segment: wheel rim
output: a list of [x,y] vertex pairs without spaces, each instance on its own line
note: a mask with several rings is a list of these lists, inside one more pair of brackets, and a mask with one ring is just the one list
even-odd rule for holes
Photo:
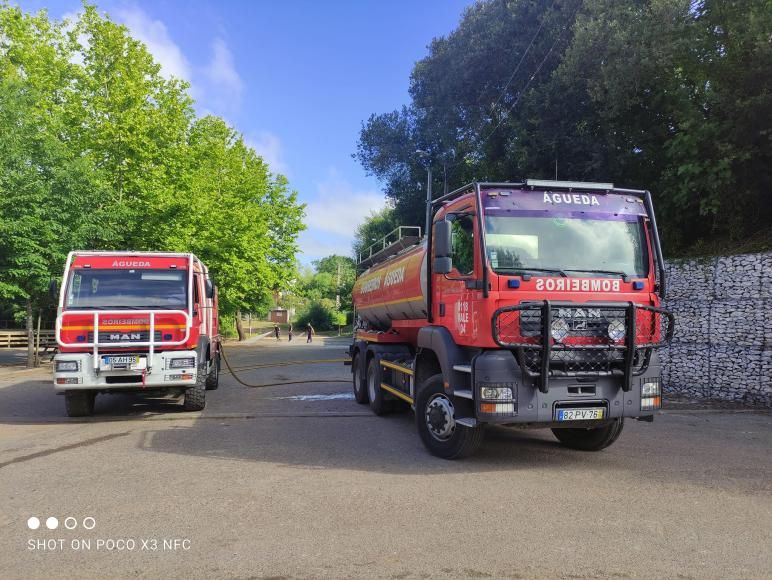
[[367,379],[368,392],[370,399],[370,401],[374,401],[376,398],[375,372],[369,372]]
[[454,408],[452,403],[444,394],[435,394],[426,405],[424,414],[426,426],[430,434],[439,441],[446,441],[452,437],[455,431],[456,425],[454,417]]

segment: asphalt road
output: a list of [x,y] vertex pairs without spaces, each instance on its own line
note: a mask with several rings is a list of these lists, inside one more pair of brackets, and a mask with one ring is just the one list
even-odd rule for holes
[[[561,448],[549,432],[490,429],[483,448],[475,457],[454,463],[432,457],[422,448],[409,413],[378,418],[350,398],[349,368],[337,362],[255,368],[241,373],[247,382],[259,383],[311,379],[331,382],[248,389],[224,374],[219,391],[210,392],[204,413],[183,413],[174,399],[145,400],[130,396],[99,396],[95,418],[85,421],[67,419],[43,372],[0,374],[0,578],[118,577],[163,578],[530,577],[599,578],[613,577],[764,578],[772,577],[772,422],[768,413],[679,409],[663,412],[653,424],[630,422],[618,442],[601,453],[582,453]],[[228,351],[235,366],[250,367],[287,361],[341,359],[343,344],[263,343],[259,346],[233,346]],[[42,521],[38,530],[28,529],[29,517]],[[58,529],[45,528],[50,516],[58,518]]]

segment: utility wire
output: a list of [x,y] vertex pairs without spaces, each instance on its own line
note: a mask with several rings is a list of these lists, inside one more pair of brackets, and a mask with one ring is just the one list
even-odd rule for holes
[[[563,34],[575,17],[582,3],[581,1],[576,4],[574,9],[564,25],[560,30],[549,50],[521,90],[517,94],[515,101],[506,110],[496,125],[482,140],[475,148],[479,151],[495,133],[509,115],[509,114],[519,102],[554,50],[561,38]],[[498,104],[505,91],[508,87],[521,65],[528,51],[533,44],[546,19],[545,16],[536,34],[529,45],[511,77],[493,108]],[[462,159],[450,165],[445,169],[452,171],[465,161]],[[551,9],[554,8],[555,2],[553,2]]]

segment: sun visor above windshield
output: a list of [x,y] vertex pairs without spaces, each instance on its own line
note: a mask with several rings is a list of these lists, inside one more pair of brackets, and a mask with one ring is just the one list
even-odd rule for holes
[[515,211],[519,212],[559,214],[604,214],[610,216],[646,216],[646,210],[642,198],[631,195],[591,192],[579,192],[513,189],[511,190],[497,188],[480,190],[486,214],[504,214]]

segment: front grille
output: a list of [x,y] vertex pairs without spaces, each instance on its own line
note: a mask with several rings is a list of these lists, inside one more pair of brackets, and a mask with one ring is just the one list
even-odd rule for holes
[[[549,377],[568,377],[620,375],[625,377],[625,385],[629,384],[631,375],[641,375],[648,367],[652,349],[670,340],[673,330],[673,315],[663,310],[633,303],[590,304],[542,301],[526,303],[500,309],[494,314],[493,325],[494,340],[501,346],[513,350],[521,367],[528,375],[542,378],[542,388],[546,393]],[[552,338],[551,330],[554,320],[564,320],[563,330],[568,334],[558,342]],[[624,323],[625,335],[616,341],[609,337],[609,325],[614,322]]]
[[[569,331],[569,337],[607,337],[607,330],[611,321],[619,321],[624,323],[626,316],[626,308],[602,308],[594,306],[580,306],[557,307],[552,310],[552,319],[561,319],[566,321]],[[539,308],[522,310],[520,317],[520,332],[522,336],[540,336],[542,329],[542,302],[532,303]]]

